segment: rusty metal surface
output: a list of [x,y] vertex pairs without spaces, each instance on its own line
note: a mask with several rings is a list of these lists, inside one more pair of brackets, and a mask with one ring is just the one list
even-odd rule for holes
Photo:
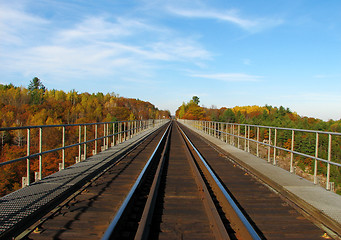
[[181,140],[180,133],[174,128],[173,128],[170,146],[170,151],[168,163],[167,175],[165,181],[165,192],[163,200],[163,208],[160,226],[159,239],[214,239],[214,236],[210,227],[210,223],[205,211],[205,209],[198,190],[198,187],[193,176],[191,168],[186,158],[185,147]]
[[258,231],[262,233],[265,239],[323,239],[324,232],[303,216],[293,207],[291,203],[284,200],[283,198],[256,179],[250,174],[246,172],[230,161],[223,155],[214,150],[209,144],[205,142],[194,133],[185,128],[185,132],[216,173],[220,178],[228,190],[239,204],[243,210],[254,224]]

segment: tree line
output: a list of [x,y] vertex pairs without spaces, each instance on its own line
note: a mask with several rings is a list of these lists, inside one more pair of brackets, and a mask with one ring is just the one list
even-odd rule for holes
[[[22,86],[19,87],[12,84],[0,84],[0,127],[11,127],[45,125],[90,123],[132,120],[142,120],[151,119],[170,118],[170,112],[167,110],[160,110],[151,103],[137,99],[122,97],[114,93],[80,93],[75,90],[67,92],[60,90],[48,90],[39,78],[35,77],[30,82],[27,88]],[[0,162],[4,162],[16,158],[26,156],[26,133],[23,131],[0,131]],[[21,188],[21,177],[25,176],[26,172],[25,161],[20,162],[0,167],[0,196]],[[60,147],[61,141],[61,129],[52,128],[44,130],[43,137],[43,150],[48,148],[51,149]],[[61,158],[60,153],[52,153],[45,156],[44,167],[44,176],[48,175],[58,170],[58,164]],[[69,165],[73,164],[78,151],[77,147],[66,150],[66,160]],[[67,135],[71,142],[76,143],[78,140],[78,128],[74,127],[67,130]],[[38,152],[38,141],[33,137],[38,135],[32,129],[32,153]],[[32,160],[32,171],[37,171],[38,165],[37,160]],[[103,129],[99,129],[99,134],[102,134]],[[89,136],[91,129],[87,129]]]

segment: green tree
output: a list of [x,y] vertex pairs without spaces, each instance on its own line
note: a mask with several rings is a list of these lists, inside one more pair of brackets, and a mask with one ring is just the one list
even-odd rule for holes
[[36,78],[33,78],[28,87],[29,92],[31,99],[30,98],[30,103],[35,104],[42,104],[43,100],[44,100],[44,96],[46,89],[45,87],[39,78],[35,77]]
[[222,115],[221,120],[221,121],[230,123],[234,123],[236,119],[234,112],[233,113],[232,109],[229,108],[225,110]]
[[28,90],[31,91],[32,91],[40,89],[44,91],[45,93],[46,89],[45,87],[39,78],[36,77],[32,79],[28,87]]
[[198,105],[200,101],[198,96],[193,96],[192,99],[193,102]]

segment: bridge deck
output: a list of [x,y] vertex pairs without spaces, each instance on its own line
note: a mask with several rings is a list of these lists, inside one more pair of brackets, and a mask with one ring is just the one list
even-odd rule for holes
[[[14,226],[17,228],[22,226],[18,222],[24,224],[25,218],[29,215],[36,214],[38,219],[49,209],[49,205],[57,200],[61,194],[68,192],[71,194],[87,180],[92,178],[109,164],[117,159],[140,141],[153,130],[149,130],[127,141],[89,158],[62,171],[56,173],[40,181],[20,190],[6,196],[0,199],[0,239],[2,232]],[[301,209],[312,214],[314,219],[321,222],[321,228],[325,228],[329,235],[334,236],[322,224],[328,226],[341,235],[341,196],[328,191],[308,181],[286,171],[248,153],[226,144],[218,139],[207,135],[192,128],[196,132],[214,145],[218,146],[220,150],[225,152],[230,157],[252,173],[260,178],[267,184],[283,196],[289,198]],[[271,225],[272,220],[266,219],[262,212],[261,221],[266,221],[264,225]],[[269,204],[265,198],[264,204]],[[236,179],[231,182],[234,183],[239,180]],[[254,201],[251,199],[246,199],[246,201]]]
[[94,177],[107,167],[118,159],[146,137],[149,134],[156,129],[149,129],[132,138],[127,140],[124,142],[112,147],[105,151],[99,153],[67,168],[62,171],[57,172],[45,178],[26,187],[0,198],[0,238],[5,237],[1,234],[10,229],[18,229],[27,225],[26,218],[33,215],[38,219],[51,210],[50,207],[63,200],[69,195],[76,191],[90,179]]
[[228,144],[212,136],[210,136],[190,126],[186,125],[188,127],[210,142],[217,146],[230,156],[234,160],[258,177],[259,177],[267,184],[284,196],[290,199],[298,205],[298,207],[313,215],[314,219],[332,227],[338,231],[338,234],[341,234],[341,196],[325,189],[301,177],[291,173],[279,167],[273,165],[262,159]]

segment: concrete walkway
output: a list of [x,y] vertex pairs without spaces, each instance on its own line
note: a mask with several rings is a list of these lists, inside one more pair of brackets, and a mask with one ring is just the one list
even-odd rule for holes
[[321,224],[323,228],[327,231],[326,227],[337,233],[338,237],[328,231],[329,235],[337,239],[341,237],[341,196],[333,192],[327,190],[301,177],[287,171],[249,153],[230,145],[191,126],[185,125],[221,149],[231,157],[235,161],[258,177],[276,191],[293,201],[297,206],[310,215]]

